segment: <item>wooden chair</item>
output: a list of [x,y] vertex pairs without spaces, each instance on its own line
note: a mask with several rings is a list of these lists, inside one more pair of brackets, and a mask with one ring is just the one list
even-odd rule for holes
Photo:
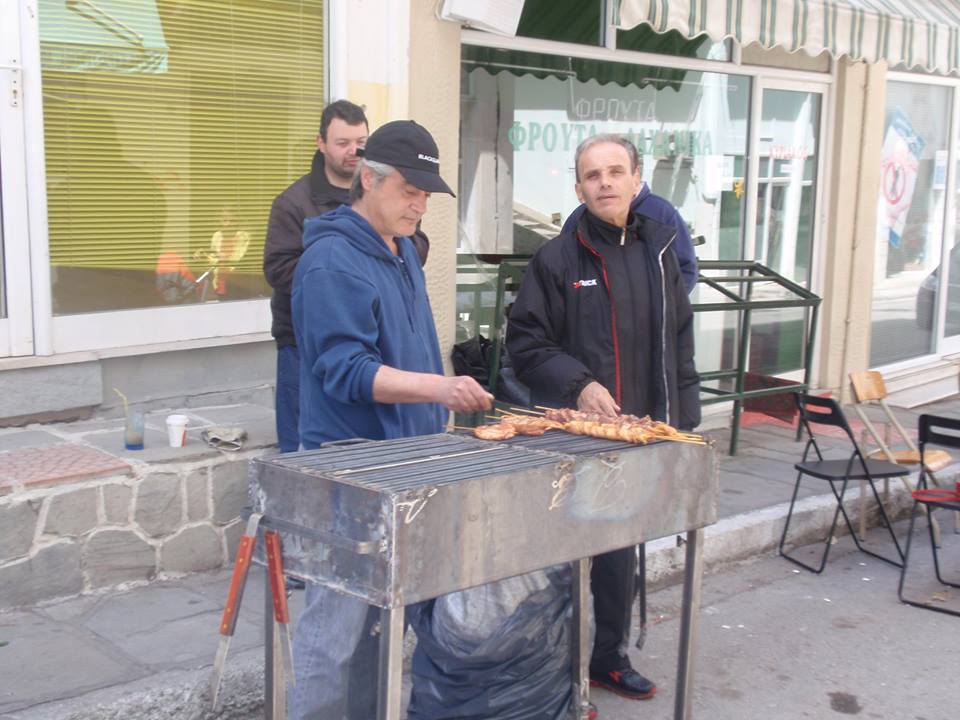
[[[877,449],[867,454],[868,459],[881,459],[901,465],[922,467],[933,482],[939,486],[935,473],[952,464],[953,460],[949,453],[941,449],[926,449],[922,463],[919,449],[897,418],[886,401],[887,393],[882,374],[876,370],[854,372],[849,375],[856,403],[854,408],[866,431],[877,445]],[[863,409],[870,404],[881,408],[886,418],[882,435]],[[860,529],[861,538],[865,533],[865,517],[863,512],[866,501],[865,483],[860,482]],[[893,429],[899,435],[905,448],[895,449],[892,445]],[[900,478],[908,491],[915,489],[906,475]],[[938,546],[940,542],[940,528],[934,519],[934,530]],[[955,528],[960,530],[960,514],[955,519]]]

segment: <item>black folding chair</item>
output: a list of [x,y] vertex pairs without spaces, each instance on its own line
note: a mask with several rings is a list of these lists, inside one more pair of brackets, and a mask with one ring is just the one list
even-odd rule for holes
[[[792,562],[814,573],[821,573],[825,566],[838,521],[841,514],[858,549],[867,554],[898,567],[902,566],[903,554],[874,482],[875,480],[903,476],[909,474],[909,469],[887,461],[866,459],[861,452],[842,410],[835,400],[801,393],[796,393],[800,422],[809,437],[800,463],[795,464],[798,474],[779,546],[779,553]],[[819,567],[813,567],[789,555],[784,548],[801,481],[805,475],[828,481],[832,492],[838,503]],[[863,480],[868,483],[877,502],[883,523],[894,543],[899,559],[895,560],[870,551],[861,544],[843,504],[845,493],[850,482]],[[842,428],[852,448],[852,452],[847,459],[825,459],[810,425],[824,425]],[[816,460],[810,461],[808,457],[811,447],[816,452]],[[836,486],[840,482],[839,493]]]
[[[936,579],[943,585],[960,589],[960,583],[949,582],[942,577],[940,567],[932,517],[933,509],[945,509],[951,511],[960,511],[960,481],[955,489],[937,488],[930,488],[928,480],[930,470],[922,464],[917,487],[913,494],[914,500],[906,543],[898,590],[899,599],[906,604],[960,617],[959,611],[931,603],[926,603],[905,598],[903,591],[918,506],[922,505],[926,507],[927,524],[933,559]],[[932,415],[922,415],[919,420],[918,437],[921,458],[928,443],[953,448],[960,448],[960,420]],[[953,431],[953,435],[939,432],[940,429]]]

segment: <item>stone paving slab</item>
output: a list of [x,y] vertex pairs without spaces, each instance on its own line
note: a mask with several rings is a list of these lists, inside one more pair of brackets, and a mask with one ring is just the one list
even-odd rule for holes
[[41,430],[31,430],[17,430],[4,432],[0,432],[0,452],[16,450],[26,448],[48,446],[64,442],[63,438],[48,432]]
[[108,643],[99,642],[95,637],[74,626],[50,620],[31,612],[0,614],[0,639],[7,643],[0,650],[0,713],[72,696],[77,694],[143,677],[148,672],[131,657],[125,657]]
[[[183,667],[209,666],[213,662],[220,636],[218,632],[223,608],[219,610],[168,621],[151,629],[133,633],[115,640],[114,644],[125,653],[156,670]],[[236,633],[230,647],[235,650],[263,645],[263,621],[256,623],[242,617],[238,619]]]
[[0,488],[20,485],[29,488],[41,487],[66,481],[72,481],[119,475],[130,475],[132,470],[128,463],[119,458],[96,449],[71,443],[63,443],[47,447],[33,447],[10,451],[0,455]]
[[123,429],[83,436],[83,440],[88,443],[125,459],[162,463],[182,461],[191,462],[215,455],[217,451],[207,445],[200,440],[198,428],[188,429],[187,442],[184,447],[174,448],[169,446],[167,431],[154,429],[148,426],[144,429],[144,450],[126,450],[123,446]]
[[160,586],[148,593],[142,588],[119,594],[104,597],[82,622],[85,627],[112,642],[118,642],[135,632],[156,629],[169,622],[217,610],[217,604],[182,588]]
[[247,439],[244,446],[268,446],[276,443],[276,437],[275,416],[273,410],[255,405],[240,405],[242,406],[207,408],[199,408],[194,412],[208,425],[233,426],[242,427],[247,433]]
[[[718,503],[718,512],[720,517],[728,517],[779,504],[789,502],[793,489],[793,484],[779,480],[764,480],[745,475],[733,478],[721,473],[720,492]],[[811,483],[802,484],[798,497],[803,498],[821,494],[828,489],[823,485],[817,491],[817,486]]]

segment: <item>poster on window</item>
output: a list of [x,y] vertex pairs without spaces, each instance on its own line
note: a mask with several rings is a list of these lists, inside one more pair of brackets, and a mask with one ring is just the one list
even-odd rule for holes
[[888,126],[881,153],[881,188],[880,209],[881,220],[888,230],[889,244],[895,248],[900,248],[905,221],[910,208],[917,179],[919,163],[926,141],[918,135],[901,109],[895,108]]

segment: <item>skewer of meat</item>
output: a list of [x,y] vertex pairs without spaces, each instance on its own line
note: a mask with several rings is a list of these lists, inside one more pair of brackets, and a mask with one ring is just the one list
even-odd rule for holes
[[501,423],[496,424],[480,425],[473,429],[474,435],[479,439],[491,441],[503,441],[516,436],[517,432],[516,428],[512,425]]

